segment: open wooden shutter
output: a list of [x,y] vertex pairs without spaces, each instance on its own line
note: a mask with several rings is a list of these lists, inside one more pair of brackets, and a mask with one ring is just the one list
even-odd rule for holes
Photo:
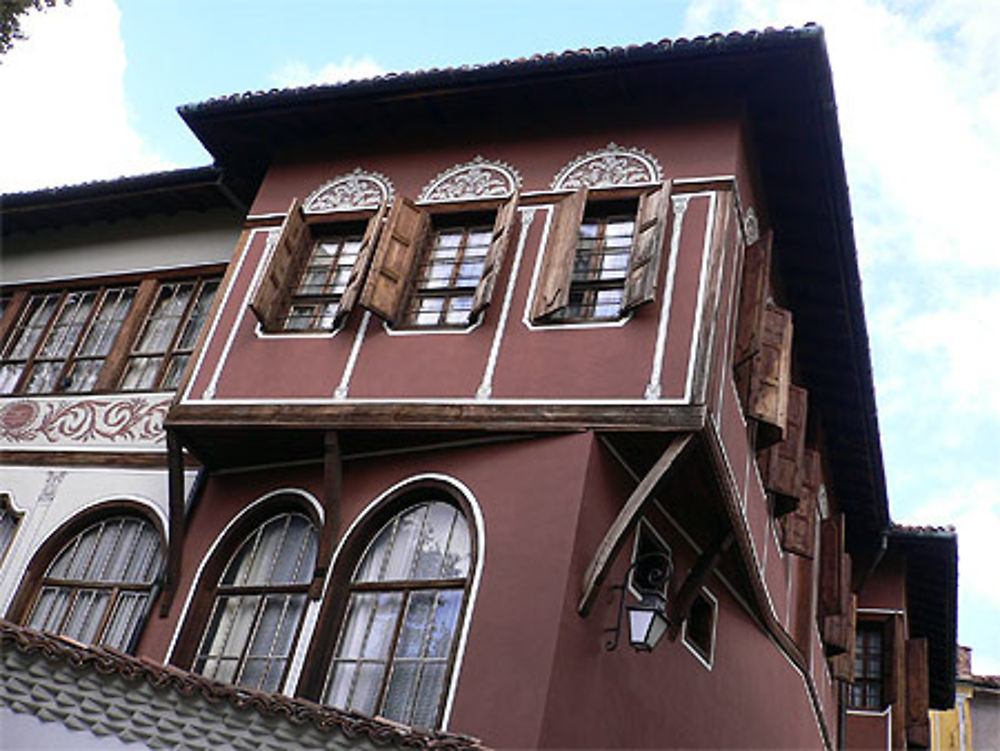
[[759,348],[745,364],[736,371],[737,387],[742,397],[747,417],[757,422],[757,449],[764,449],[783,439],[787,421],[789,391],[791,378],[791,356],[793,332],[792,315],[790,311],[769,304],[765,307],[759,341]]
[[758,242],[747,248],[745,255],[740,295],[739,310],[733,360],[737,369],[746,365],[759,349],[759,336],[763,321],[764,310],[770,294],[770,272],[771,264],[772,234],[769,230]]
[[803,467],[808,399],[808,393],[806,389],[791,384],[789,388],[786,428],[783,440],[767,449],[758,453],[758,459],[765,488],[772,493],[775,501],[774,512],[776,516],[782,516],[795,509],[802,494]]
[[366,273],[371,262],[381,229],[386,207],[384,202],[367,224],[357,258],[351,272],[348,282],[339,302],[335,320],[335,327],[339,325],[350,313],[355,305],[363,287],[366,277]]
[[856,650],[857,606],[857,595],[852,595],[850,600],[849,611],[845,619],[847,632],[844,636],[847,646],[845,652],[836,656],[831,659],[831,669],[834,679],[846,682],[854,682],[854,669]]
[[360,301],[363,306],[391,324],[396,322],[402,310],[415,265],[429,226],[429,214],[407,198],[398,195],[395,200],[386,226],[381,235]]
[[816,450],[808,449],[803,452],[801,494],[798,506],[792,511],[780,519],[783,530],[782,545],[786,551],[811,559],[815,554],[815,534],[816,512],[822,479],[822,471],[820,455]]
[[906,736],[908,747],[920,747],[925,748],[929,746],[929,686],[928,643],[926,638],[911,638],[906,641]]
[[654,300],[665,229],[670,203],[671,183],[668,181],[656,189],[641,196],[639,200],[635,229],[621,308],[623,313]]
[[845,531],[845,522],[843,513],[822,521],[821,530],[820,576],[820,593],[819,602],[822,627],[821,631],[828,656],[840,654],[847,650],[849,646],[848,639],[851,598],[850,585],[851,567],[850,556],[844,551]]
[[587,200],[587,191],[585,187],[564,198],[555,206],[543,258],[541,271],[535,292],[531,318],[536,322],[554,314],[568,305],[573,264],[579,240],[579,228],[584,216]]
[[469,323],[475,320],[490,303],[494,287],[507,250],[512,240],[518,213],[517,208],[519,196],[516,192],[509,200],[499,207],[494,225],[492,241],[484,262],[483,272],[475,293],[469,316]]
[[281,329],[283,315],[287,312],[293,290],[303,266],[308,260],[313,240],[300,203],[296,197],[292,202],[277,239],[267,268],[257,288],[250,306],[265,330],[270,331]]

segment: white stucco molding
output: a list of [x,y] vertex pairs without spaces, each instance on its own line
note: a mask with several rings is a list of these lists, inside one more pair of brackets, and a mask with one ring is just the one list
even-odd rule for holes
[[349,173],[340,175],[316,188],[306,199],[303,207],[306,212],[315,213],[327,213],[375,208],[392,200],[394,193],[393,184],[384,174],[358,168]]
[[553,190],[575,189],[583,187],[594,188],[657,184],[663,182],[663,170],[657,159],[651,154],[643,149],[631,147],[623,147],[612,142],[602,149],[588,152],[573,159],[556,174],[551,186]]
[[477,155],[471,161],[455,165],[440,173],[423,188],[418,197],[418,202],[444,202],[473,199],[509,198],[521,187],[521,175],[514,167],[501,161],[489,160]]

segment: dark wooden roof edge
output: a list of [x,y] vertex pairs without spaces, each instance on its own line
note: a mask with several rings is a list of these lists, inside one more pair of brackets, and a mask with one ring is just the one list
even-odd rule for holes
[[957,641],[958,545],[957,534],[953,527],[911,526],[893,524],[888,531],[889,547],[906,555],[906,579],[907,607],[911,636],[928,638],[930,703],[932,709],[948,709],[952,707],[955,693]]
[[691,38],[667,39],[635,45],[573,49],[481,64],[394,73],[337,83],[237,93],[179,106],[178,113],[197,131],[193,123],[205,118],[258,110],[320,104],[338,99],[366,96],[378,97],[423,94],[469,86],[479,86],[511,81],[520,78],[535,78],[548,74],[563,75],[567,73],[608,69],[631,63],[639,64],[670,59],[696,58],[781,48],[804,38],[822,39],[823,29],[813,23],[802,27],[766,28],[762,31],[719,33]]
[[245,214],[249,205],[230,188],[222,170],[214,165],[201,166],[164,171],[0,195],[0,221],[5,235],[55,226],[86,224],[98,219],[110,220],[149,215],[174,213],[183,209],[199,210],[228,208]]
[[396,745],[408,748],[421,748],[457,751],[464,749],[477,750],[487,748],[477,739],[461,734],[419,730],[380,718],[374,718],[317,704],[306,700],[245,689],[206,678],[175,667],[160,664],[146,658],[137,658],[107,647],[88,646],[68,639],[41,632],[0,619],[0,650],[13,648],[28,654],[39,654],[51,661],[66,661],[79,670],[92,670],[102,675],[116,674],[128,680],[147,680],[153,687],[177,692],[178,698],[198,694],[211,701],[225,701],[239,708],[284,718],[296,724],[310,723],[322,731],[338,730],[350,737],[366,735],[379,745]]

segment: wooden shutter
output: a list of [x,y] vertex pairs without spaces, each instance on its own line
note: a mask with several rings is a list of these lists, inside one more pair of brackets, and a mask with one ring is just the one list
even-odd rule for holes
[[782,545],[786,551],[811,559],[815,554],[815,534],[816,512],[822,479],[821,457],[818,451],[810,449],[803,452],[801,497],[798,505],[793,511],[781,518],[783,532]]
[[670,203],[671,185],[669,180],[656,189],[640,196],[635,229],[621,308],[623,313],[654,300],[665,229]]
[[516,193],[498,209],[493,231],[493,236],[490,247],[485,259],[482,275],[476,290],[468,321],[473,322],[490,303],[494,287],[507,250],[512,240],[518,215],[517,208],[519,195]]
[[856,647],[857,613],[857,596],[852,594],[849,608],[849,612],[846,617],[842,616],[846,625],[846,632],[843,636],[846,643],[846,651],[836,656],[831,659],[831,670],[835,679],[846,682],[853,682]]
[[361,297],[362,305],[391,324],[396,322],[402,310],[415,264],[429,227],[429,214],[407,198],[398,195],[395,200],[386,226],[377,245],[371,269]]
[[360,294],[366,278],[366,273],[371,262],[380,233],[385,212],[385,204],[381,204],[375,214],[368,222],[362,240],[358,255],[352,270],[346,287],[339,302],[334,324],[336,328],[350,314]]
[[770,285],[769,281],[771,262],[772,234],[769,230],[759,241],[746,250],[741,284],[739,310],[733,359],[736,368],[744,367],[759,349],[759,336],[763,321],[764,310],[770,295]]
[[536,322],[550,316],[568,305],[573,264],[579,240],[579,228],[584,216],[588,190],[584,187],[561,200],[553,209],[554,214],[551,222],[532,308],[531,319]]
[[765,488],[775,496],[775,516],[782,516],[795,509],[802,494],[803,467],[808,399],[808,393],[806,389],[791,384],[789,389],[786,428],[783,440],[767,449],[758,453],[758,459]]
[[788,401],[791,376],[791,356],[793,329],[791,312],[773,305],[767,305],[764,310],[763,321],[760,333],[759,348],[746,364],[736,371],[737,387],[742,397],[747,417],[757,421],[757,449],[764,449],[783,439],[787,421]]
[[251,307],[264,329],[272,331],[281,328],[282,318],[288,308],[293,288],[303,265],[307,262],[312,243],[312,237],[299,201],[296,197],[292,202],[275,244],[270,261],[251,302]]
[[826,650],[828,656],[842,653],[848,649],[849,614],[851,602],[850,581],[851,569],[850,556],[844,551],[845,529],[844,514],[839,514],[823,521],[821,529],[820,580],[820,595],[819,599],[822,633]]
[[908,747],[921,747],[925,748],[929,746],[929,688],[928,643],[926,638],[911,638],[906,641],[906,735]]

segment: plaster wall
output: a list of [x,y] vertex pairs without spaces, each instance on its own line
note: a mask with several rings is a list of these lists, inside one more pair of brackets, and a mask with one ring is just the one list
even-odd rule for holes
[[3,252],[0,256],[0,280],[4,285],[64,280],[226,262],[230,259],[239,233],[242,217],[230,210],[214,210],[205,212],[183,212],[175,215],[96,223],[85,226],[16,234],[4,238]]
[[[14,510],[22,514],[16,534],[0,569],[0,613],[6,613],[19,586],[23,575],[37,550],[61,525],[88,509],[105,502],[116,500],[134,501],[148,507],[158,519],[165,537],[167,526],[167,475],[164,469],[109,469],[105,467],[64,467],[54,466],[38,467],[4,466],[0,475],[0,491],[9,494]],[[189,490],[197,474],[193,470],[185,473],[186,486]]]

